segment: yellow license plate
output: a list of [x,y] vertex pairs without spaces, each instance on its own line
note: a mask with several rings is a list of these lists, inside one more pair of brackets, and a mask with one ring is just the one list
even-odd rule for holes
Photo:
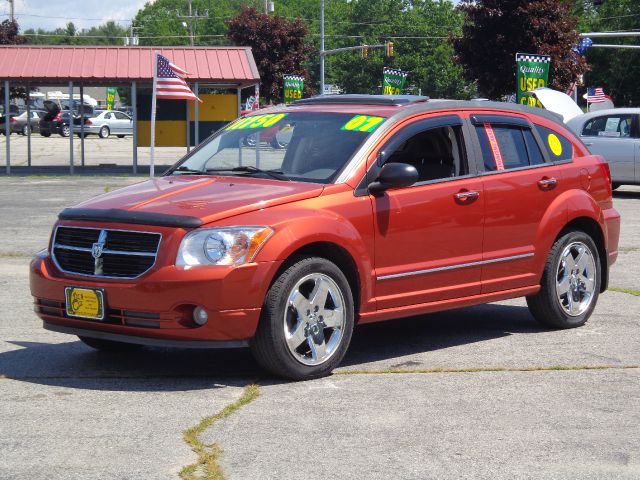
[[65,287],[66,307],[66,311],[68,316],[98,320],[104,320],[104,299],[102,291],[88,288],[70,287]]

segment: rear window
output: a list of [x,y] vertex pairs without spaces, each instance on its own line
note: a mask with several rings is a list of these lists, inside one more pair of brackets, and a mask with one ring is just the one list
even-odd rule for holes
[[530,129],[517,126],[509,126],[485,124],[476,126],[477,132],[483,156],[485,171],[507,170],[545,163],[544,160]]
[[560,161],[571,160],[573,156],[573,150],[572,143],[567,138],[551,129],[539,125],[535,125],[536,130],[542,139],[543,144],[548,154],[551,161]]

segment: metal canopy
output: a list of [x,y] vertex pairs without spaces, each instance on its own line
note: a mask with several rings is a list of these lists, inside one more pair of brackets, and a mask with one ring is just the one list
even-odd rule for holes
[[3,46],[0,49],[0,78],[11,82],[39,84],[48,84],[73,82],[77,84],[108,84],[138,82],[150,82],[153,77],[154,52],[158,52],[190,73],[187,81],[211,84],[223,84],[242,88],[256,84],[260,80],[258,72],[250,47],[174,47],[166,48],[132,47]]

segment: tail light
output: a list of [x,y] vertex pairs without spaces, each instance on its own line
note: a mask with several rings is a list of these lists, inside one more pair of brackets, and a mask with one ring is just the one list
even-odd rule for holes
[[92,124],[91,120],[87,118],[84,123],[86,125],[90,125]]
[[15,123],[16,121],[17,120],[13,117],[10,117],[9,122],[11,123]]

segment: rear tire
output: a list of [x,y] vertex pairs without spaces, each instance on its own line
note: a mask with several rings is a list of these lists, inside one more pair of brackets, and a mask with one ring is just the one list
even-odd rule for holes
[[107,340],[88,337],[79,336],[78,338],[84,343],[89,346],[97,350],[111,352],[121,352],[134,351],[142,348],[142,345],[120,342]]
[[123,138],[126,136],[124,135],[117,135],[117,138]]
[[588,320],[596,305],[599,294],[601,282],[600,261],[598,250],[592,238],[582,231],[567,231],[557,239],[549,253],[541,281],[541,288],[538,294],[526,298],[528,306],[535,319],[546,326],[561,329],[573,328],[581,326]]
[[343,272],[332,262],[320,257],[300,257],[281,273],[271,286],[266,296],[259,325],[251,345],[252,353],[259,364],[266,370],[278,376],[293,380],[306,380],[329,375],[342,360],[350,343],[354,322],[354,309],[351,289]]
[[40,132],[40,135],[44,137],[50,137],[51,135],[51,133],[45,132]]
[[29,129],[27,125],[25,125],[24,127],[23,125],[22,131],[22,135],[27,136],[28,134]]
[[99,130],[99,137],[102,138],[108,138],[110,134],[110,131],[108,127],[104,126]]

